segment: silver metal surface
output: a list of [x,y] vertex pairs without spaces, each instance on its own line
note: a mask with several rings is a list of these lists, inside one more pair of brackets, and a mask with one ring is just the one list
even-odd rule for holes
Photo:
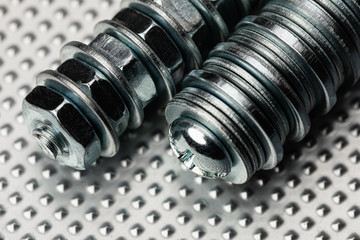
[[[175,18],[161,7],[154,1],[148,0],[140,0],[136,1],[130,0],[123,0],[121,5],[124,7],[130,6],[141,11],[141,12],[145,12],[167,29],[168,33],[174,38],[174,42],[176,43],[180,50],[184,55],[184,59],[185,65],[190,67],[187,70],[199,68],[202,63],[202,58],[201,53],[196,44],[193,40],[191,36],[191,32],[193,29],[184,22],[179,23]],[[196,19],[198,17],[192,16]]]
[[[191,170],[207,177],[216,179],[224,177],[231,171],[232,164],[229,155],[220,140],[208,129],[203,125],[196,121],[190,118],[178,118],[173,125],[174,128],[170,127],[169,134],[172,140],[170,144],[175,154],[184,165]],[[203,147],[205,146],[210,146],[211,151]],[[182,149],[178,148],[179,145],[184,146]],[[181,127],[178,129],[175,127]]]
[[94,23],[113,15],[118,8],[120,1],[98,0],[91,1],[67,0],[39,0],[33,1],[7,0],[0,3],[0,239],[12,240],[25,239],[194,239],[232,239],[311,240],[315,239],[356,240],[360,239],[360,176],[360,113],[359,86],[355,87],[349,94],[339,100],[334,109],[327,115],[314,121],[308,137],[303,142],[285,145],[285,158],[275,170],[259,172],[245,185],[237,186],[221,181],[203,179],[186,170],[182,170],[171,150],[167,138],[167,128],[163,114],[155,111],[146,118],[143,126],[138,132],[127,132],[121,140],[122,151],[113,159],[100,159],[96,166],[86,171],[77,171],[58,164],[41,153],[24,124],[21,114],[21,103],[26,94],[35,84],[35,75],[47,66],[54,69],[59,64],[58,49],[64,41],[89,39]]
[[[31,133],[42,150],[51,158],[56,159],[61,162],[78,169],[84,169],[97,159],[93,157],[99,154],[101,150],[101,145],[98,137],[96,136],[95,131],[92,130],[92,136],[88,144],[84,145],[73,135],[71,129],[68,128],[67,122],[71,122],[71,124],[75,126],[79,121],[86,121],[76,109],[76,113],[61,115],[58,114],[65,111],[70,106],[71,108],[71,103],[58,94],[58,97],[62,99],[50,107],[39,105],[28,100],[28,98],[24,100],[23,105],[26,105],[23,115],[25,122],[32,125],[26,127],[33,129]],[[56,98],[52,93],[52,99],[48,99],[49,102]],[[42,86],[37,88],[37,90],[46,88]],[[43,94],[48,93],[47,91],[42,91]],[[64,129],[65,131],[60,132],[60,129]]]
[[[241,20],[229,40],[218,44],[209,54],[209,59],[205,63],[202,70],[194,70],[183,80],[182,89],[167,106],[165,112],[170,128],[169,138],[176,153],[192,152],[193,164],[199,163],[197,167],[208,169],[211,164],[215,170],[218,161],[208,161],[203,158],[205,152],[212,152],[213,144],[203,144],[200,151],[193,151],[199,143],[195,141],[178,141],[171,138],[189,132],[187,128],[193,129],[192,124],[187,125],[177,119],[191,118],[198,122],[195,128],[204,127],[204,131],[198,131],[203,139],[217,139],[225,145],[223,153],[228,152],[232,162],[231,170],[224,175],[220,167],[218,174],[212,173],[210,178],[221,178],[236,184],[242,183],[260,169],[272,169],[281,161],[282,151],[281,143],[286,140],[301,141],[308,133],[311,125],[310,112],[315,116],[330,111],[337,99],[336,93],[339,88],[343,90],[357,82],[359,78],[358,70],[360,66],[360,50],[357,46],[360,40],[356,28],[360,23],[353,13],[353,11],[360,11],[359,5],[353,10],[345,2],[340,0],[335,3],[331,0],[274,0],[267,3],[257,15],[248,16]],[[327,41],[323,42],[323,34],[332,39],[336,51],[348,56],[337,66],[332,63],[338,62],[336,55],[328,56],[325,50],[328,46]],[[200,171],[192,165],[190,169],[206,177],[208,170]],[[292,16],[302,16],[300,21],[292,21]],[[322,29],[321,33],[309,33],[315,28]],[[310,29],[298,27],[307,24],[313,25]],[[233,164],[241,161],[246,168],[237,169],[243,165]],[[280,108],[269,107],[275,101]],[[183,160],[182,154],[177,154],[181,162]],[[234,71],[236,65],[242,72]],[[347,71],[338,72],[343,66]],[[202,135],[210,133],[208,137]],[[279,5],[281,10],[277,11]]]
[[[111,34],[129,46],[133,46],[133,51],[142,59],[143,63],[147,65],[147,70],[154,75],[153,80],[157,82],[157,91],[158,89],[157,95],[161,97],[161,101],[166,102],[170,100],[175,93],[175,86],[171,74],[168,70],[164,64],[149,46],[138,36],[130,30],[121,24],[114,21],[105,20],[95,25],[95,35],[103,32]],[[162,95],[159,93],[163,93]],[[145,103],[143,107],[145,107]]]
[[[138,60],[129,47],[119,41],[115,38],[111,36],[104,34],[100,34],[97,36],[98,40],[93,40],[89,45],[93,47],[104,54],[110,62],[112,62],[116,67],[122,71],[127,80],[131,85],[135,91],[143,106],[146,106],[157,95],[156,86],[151,76],[144,65]],[[170,92],[172,90],[167,90]]]
[[[83,154],[77,156],[80,163],[88,163],[74,166],[73,162],[67,165],[80,169],[91,164],[90,159],[96,159],[96,155],[104,157],[113,157],[120,149],[118,138],[127,128],[132,129],[138,128],[142,123],[144,115],[144,108],[151,103],[160,108],[170,101],[175,94],[176,90],[185,74],[200,65],[202,60],[215,44],[225,39],[228,35],[227,24],[234,26],[237,20],[246,14],[241,3],[234,4],[234,0],[223,0],[219,2],[210,2],[209,0],[177,1],[164,0],[160,1],[142,0],[138,1],[124,1],[120,10],[111,20],[104,20],[95,25],[95,38],[88,44],[77,41],[70,42],[63,46],[61,52],[61,64],[54,72],[46,71],[39,74],[38,83],[65,97],[80,113],[86,121],[85,125],[90,124],[101,143],[101,152],[94,148],[92,157],[82,162]],[[46,131],[35,131],[36,140],[49,156],[63,156],[63,164],[68,164],[64,154],[57,154],[61,150],[55,150],[65,142],[73,142],[64,136],[55,138]],[[35,113],[24,119],[28,127],[36,127],[39,119],[33,117],[38,115]],[[43,94],[39,94],[37,98],[44,102],[48,101],[45,89]],[[82,129],[81,123],[71,133],[75,136],[86,135],[78,133],[77,128]],[[58,124],[55,130],[50,132],[62,132],[64,124]],[[26,109],[32,103],[23,105]],[[46,124],[51,128],[51,120]],[[36,107],[31,110],[36,113]]]

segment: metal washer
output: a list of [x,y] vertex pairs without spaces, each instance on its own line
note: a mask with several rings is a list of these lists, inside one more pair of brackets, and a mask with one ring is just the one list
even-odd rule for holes
[[327,115],[315,121],[309,135],[302,143],[287,143],[285,157],[279,167],[271,171],[260,171],[245,185],[232,185],[222,181],[209,181],[181,169],[171,151],[166,136],[167,127],[162,113],[156,111],[145,119],[143,127],[138,132],[128,132],[121,140],[122,152],[112,159],[100,159],[96,166],[85,172],[75,171],[44,157],[28,133],[20,115],[22,99],[35,83],[35,75],[48,66],[55,68],[58,64],[59,42],[67,40],[82,40],[90,35],[95,22],[113,15],[118,9],[119,1],[99,0],[90,1],[68,0],[46,0],[30,1],[10,0],[0,2],[0,97],[0,239],[82,239],[195,239],[264,239],[268,240],[291,239],[359,239],[360,200],[359,177],[360,165],[359,84],[345,97],[340,98],[334,109]]

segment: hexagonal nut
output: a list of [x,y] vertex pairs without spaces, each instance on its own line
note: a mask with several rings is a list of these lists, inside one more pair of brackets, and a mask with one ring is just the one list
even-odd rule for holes
[[212,38],[211,31],[209,27],[206,23],[198,9],[190,1],[178,0],[156,0],[155,2],[164,8],[169,15],[173,17],[183,28],[190,36],[193,40],[200,51],[203,57],[205,57],[211,48],[213,44]]
[[105,78],[102,74],[90,66],[83,62],[79,60],[75,59],[69,59],[60,65],[57,71],[77,83],[81,89],[85,91],[99,106],[105,113],[108,117],[110,121],[113,125],[117,133],[120,134],[127,128],[129,117],[129,113],[126,105],[121,97],[110,83]]
[[227,26],[230,32],[232,32],[232,31],[239,20],[247,14],[249,14],[246,9],[244,5],[243,1],[233,0],[210,0],[210,1],[217,10],[223,19]]
[[166,12],[179,22],[180,25],[191,35],[192,35],[199,30],[200,26],[204,24],[203,18],[201,14],[191,2],[192,1],[174,0],[156,0],[154,1],[168,11]]
[[147,45],[154,51],[164,64],[169,70],[173,78],[176,83],[180,81],[184,74],[184,62],[181,53],[174,43],[169,35],[153,20],[147,16],[134,9],[130,8],[125,8],[116,14],[113,20],[119,22],[128,28],[142,38]]
[[105,56],[112,64],[122,71],[125,77],[129,82],[134,89],[137,95],[141,101],[144,107],[150,102],[157,96],[157,92],[155,84],[148,70],[131,50],[129,47],[110,35],[104,34],[99,34],[89,45]]
[[100,156],[101,148],[100,141],[93,129],[84,116],[66,99],[61,95],[51,89],[44,86],[36,86],[23,101],[23,114],[25,122],[38,144],[48,156],[59,161],[68,166],[81,170],[85,169],[89,166]]

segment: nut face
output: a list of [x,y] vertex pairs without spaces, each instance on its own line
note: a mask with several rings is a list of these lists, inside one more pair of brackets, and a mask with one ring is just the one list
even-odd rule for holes
[[69,59],[60,65],[57,71],[62,74],[66,76],[78,84],[82,90],[84,90],[87,94],[93,98],[110,119],[110,120],[118,134],[122,133],[126,128],[129,117],[129,113],[127,108],[125,104],[120,96],[108,81],[104,80],[105,78],[101,73],[95,70],[95,69],[76,59]]
[[106,34],[100,34],[88,45],[95,49],[102,54],[119,69],[122,71],[125,77],[129,82],[134,89],[142,103],[144,107],[153,99],[157,96],[156,86],[152,78],[145,67],[138,59],[128,46],[122,43],[118,40],[111,36]]
[[177,19],[177,20],[184,29],[191,35],[195,35],[196,32],[200,29],[202,25],[204,25],[203,19],[200,13],[194,6],[190,1],[176,0],[156,0],[155,2],[164,8],[173,18]]
[[177,83],[181,80],[184,74],[184,63],[180,52],[173,42],[169,36],[156,22],[147,16],[133,9],[129,8],[125,8],[118,13],[112,20],[119,22],[128,28],[142,38],[147,45],[154,51],[171,73],[173,80]]
[[94,69],[78,60],[74,59],[69,59],[61,64],[58,68],[57,71],[65,75],[76,82],[85,83],[87,83],[91,81],[95,78],[96,74],[95,70]]
[[25,121],[40,146],[48,156],[74,168],[82,170],[86,168],[97,159],[101,150],[100,142],[92,127],[83,116],[69,101],[59,94],[52,90],[44,86],[38,86],[23,100],[23,113]]
[[108,157],[114,156],[117,152],[120,146],[118,135],[111,120],[94,100],[75,82],[69,78],[59,72],[50,70],[46,70],[38,74],[37,79],[37,84],[40,85],[45,86],[51,89],[56,89],[56,91],[74,104],[90,123],[99,139],[101,144],[101,156]]
[[145,32],[152,24],[152,20],[148,17],[131,8],[124,8],[116,14],[113,18],[113,20],[118,21],[122,23],[127,27],[133,31],[138,34],[141,33]]
[[193,40],[200,51],[202,57],[205,57],[208,52],[212,46],[212,38],[209,27],[204,20],[201,14],[198,10],[190,1],[176,0],[157,0],[156,2],[166,10],[168,14],[178,21],[179,23],[190,36]]
[[246,14],[245,10],[243,6],[239,6],[241,1],[233,0],[210,0],[210,1],[221,16],[226,24],[229,30],[233,30],[233,29],[238,21]]
[[[179,48],[184,46],[179,45],[181,41],[185,41],[193,55],[200,54],[196,57],[199,65],[202,61],[201,57],[205,57],[208,51],[211,48],[213,40],[210,29],[199,10],[190,1],[176,0],[158,0],[154,1],[146,0],[141,0],[135,1],[125,0],[123,4],[124,6],[128,5],[132,8],[144,13],[145,13],[153,18],[172,35],[174,41],[178,43]],[[188,37],[192,43],[188,44]],[[178,41],[178,37],[182,38],[182,40]],[[182,36],[176,35],[180,32]],[[175,34],[171,31],[177,32]],[[173,23],[174,20],[177,23]]]
[[[129,111],[129,120],[128,127],[133,129],[139,127],[141,124],[144,116],[142,103],[131,85],[127,80],[121,70],[119,69],[104,56],[93,48],[80,42],[70,42],[61,49],[61,59],[64,61],[74,58],[82,61],[94,67],[107,77],[106,78],[111,84],[124,101]],[[106,130],[107,123],[98,129],[104,134],[99,134],[102,136],[110,129]],[[118,137],[114,133],[111,141],[105,141],[109,143],[111,142],[115,143]],[[99,112],[98,116],[93,119],[97,122],[98,117],[104,115]],[[103,156],[113,156],[114,152],[110,153]],[[82,99],[88,102],[89,102],[84,95]],[[108,122],[103,119],[103,123]],[[74,87],[70,87],[71,90]],[[114,146],[119,145],[117,144],[113,145]]]

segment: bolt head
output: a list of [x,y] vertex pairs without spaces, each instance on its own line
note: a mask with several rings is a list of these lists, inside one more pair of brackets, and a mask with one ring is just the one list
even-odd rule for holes
[[232,164],[229,155],[221,142],[210,130],[200,123],[190,118],[183,118],[176,119],[170,126],[169,135],[171,146],[179,159],[188,169],[204,177],[216,179],[225,177],[231,172]]

